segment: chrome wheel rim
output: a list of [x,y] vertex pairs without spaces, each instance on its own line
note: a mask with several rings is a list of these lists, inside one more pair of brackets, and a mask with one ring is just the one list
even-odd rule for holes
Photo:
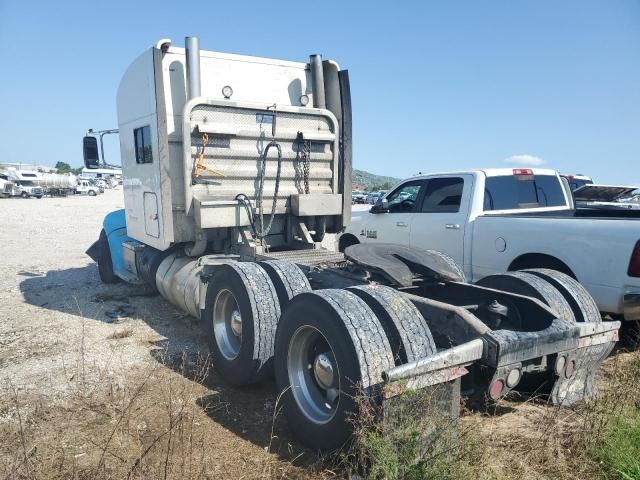
[[228,360],[234,360],[239,355],[242,343],[242,318],[238,303],[235,297],[231,291],[224,289],[219,291],[214,301],[213,316],[213,326],[216,343],[221,354]]
[[314,423],[321,424],[329,422],[335,415],[338,408],[340,396],[340,372],[334,353],[329,343],[319,330],[311,326],[302,326],[295,331],[290,340],[288,352],[287,367],[292,394],[298,406],[305,416]]

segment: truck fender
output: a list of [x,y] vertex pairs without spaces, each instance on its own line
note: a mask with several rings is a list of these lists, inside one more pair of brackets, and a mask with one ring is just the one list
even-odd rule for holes
[[510,264],[507,271],[514,271],[532,268],[546,268],[559,271],[566,274],[575,279],[577,279],[571,268],[564,262],[558,258],[549,254],[535,253],[526,253],[515,258]]

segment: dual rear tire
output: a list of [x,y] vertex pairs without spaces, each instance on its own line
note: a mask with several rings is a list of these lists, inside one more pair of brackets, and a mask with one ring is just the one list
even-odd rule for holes
[[557,313],[558,317],[574,323],[583,322],[600,323],[603,319],[593,298],[581,284],[567,274],[551,269],[538,268],[491,275],[483,278],[476,285],[496,289],[536,298],[550,307]]
[[384,373],[397,365],[428,356],[436,351],[433,339],[426,323],[414,305],[395,290],[381,286],[365,286],[348,290],[332,289],[312,291],[305,276],[295,264],[281,261],[259,263],[229,262],[218,267],[208,284],[204,327],[214,360],[214,366],[223,379],[236,386],[259,382],[275,373],[279,398],[290,429],[307,445],[314,448],[335,449],[347,442],[353,430],[353,416],[357,411],[360,400],[378,402]]
[[436,347],[426,322],[415,306],[397,291],[386,286],[370,285],[341,290],[337,289],[318,290],[296,296],[286,309],[279,323],[275,352],[275,371],[277,387],[282,399],[284,412],[292,431],[310,447],[324,449],[337,449],[350,439],[360,406],[379,405],[384,374],[396,366],[435,354]]

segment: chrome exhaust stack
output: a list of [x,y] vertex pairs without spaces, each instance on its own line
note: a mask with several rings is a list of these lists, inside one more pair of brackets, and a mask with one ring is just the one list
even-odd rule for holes
[[322,57],[320,54],[310,55],[310,68],[313,97],[313,106],[316,108],[326,109],[325,90]]
[[201,96],[200,54],[199,38],[197,37],[185,37],[186,63],[187,91],[187,100]]

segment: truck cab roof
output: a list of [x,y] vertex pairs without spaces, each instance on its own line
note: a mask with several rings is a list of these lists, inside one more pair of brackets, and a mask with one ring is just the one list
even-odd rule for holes
[[418,174],[407,179],[401,180],[404,182],[410,179],[420,179],[438,176],[474,175],[478,175],[482,174],[486,177],[506,176],[518,174],[539,175],[548,175],[557,176],[558,172],[552,169],[546,168],[526,168],[514,167],[510,168],[500,167],[498,168],[472,169],[464,170],[436,172],[427,174]]

